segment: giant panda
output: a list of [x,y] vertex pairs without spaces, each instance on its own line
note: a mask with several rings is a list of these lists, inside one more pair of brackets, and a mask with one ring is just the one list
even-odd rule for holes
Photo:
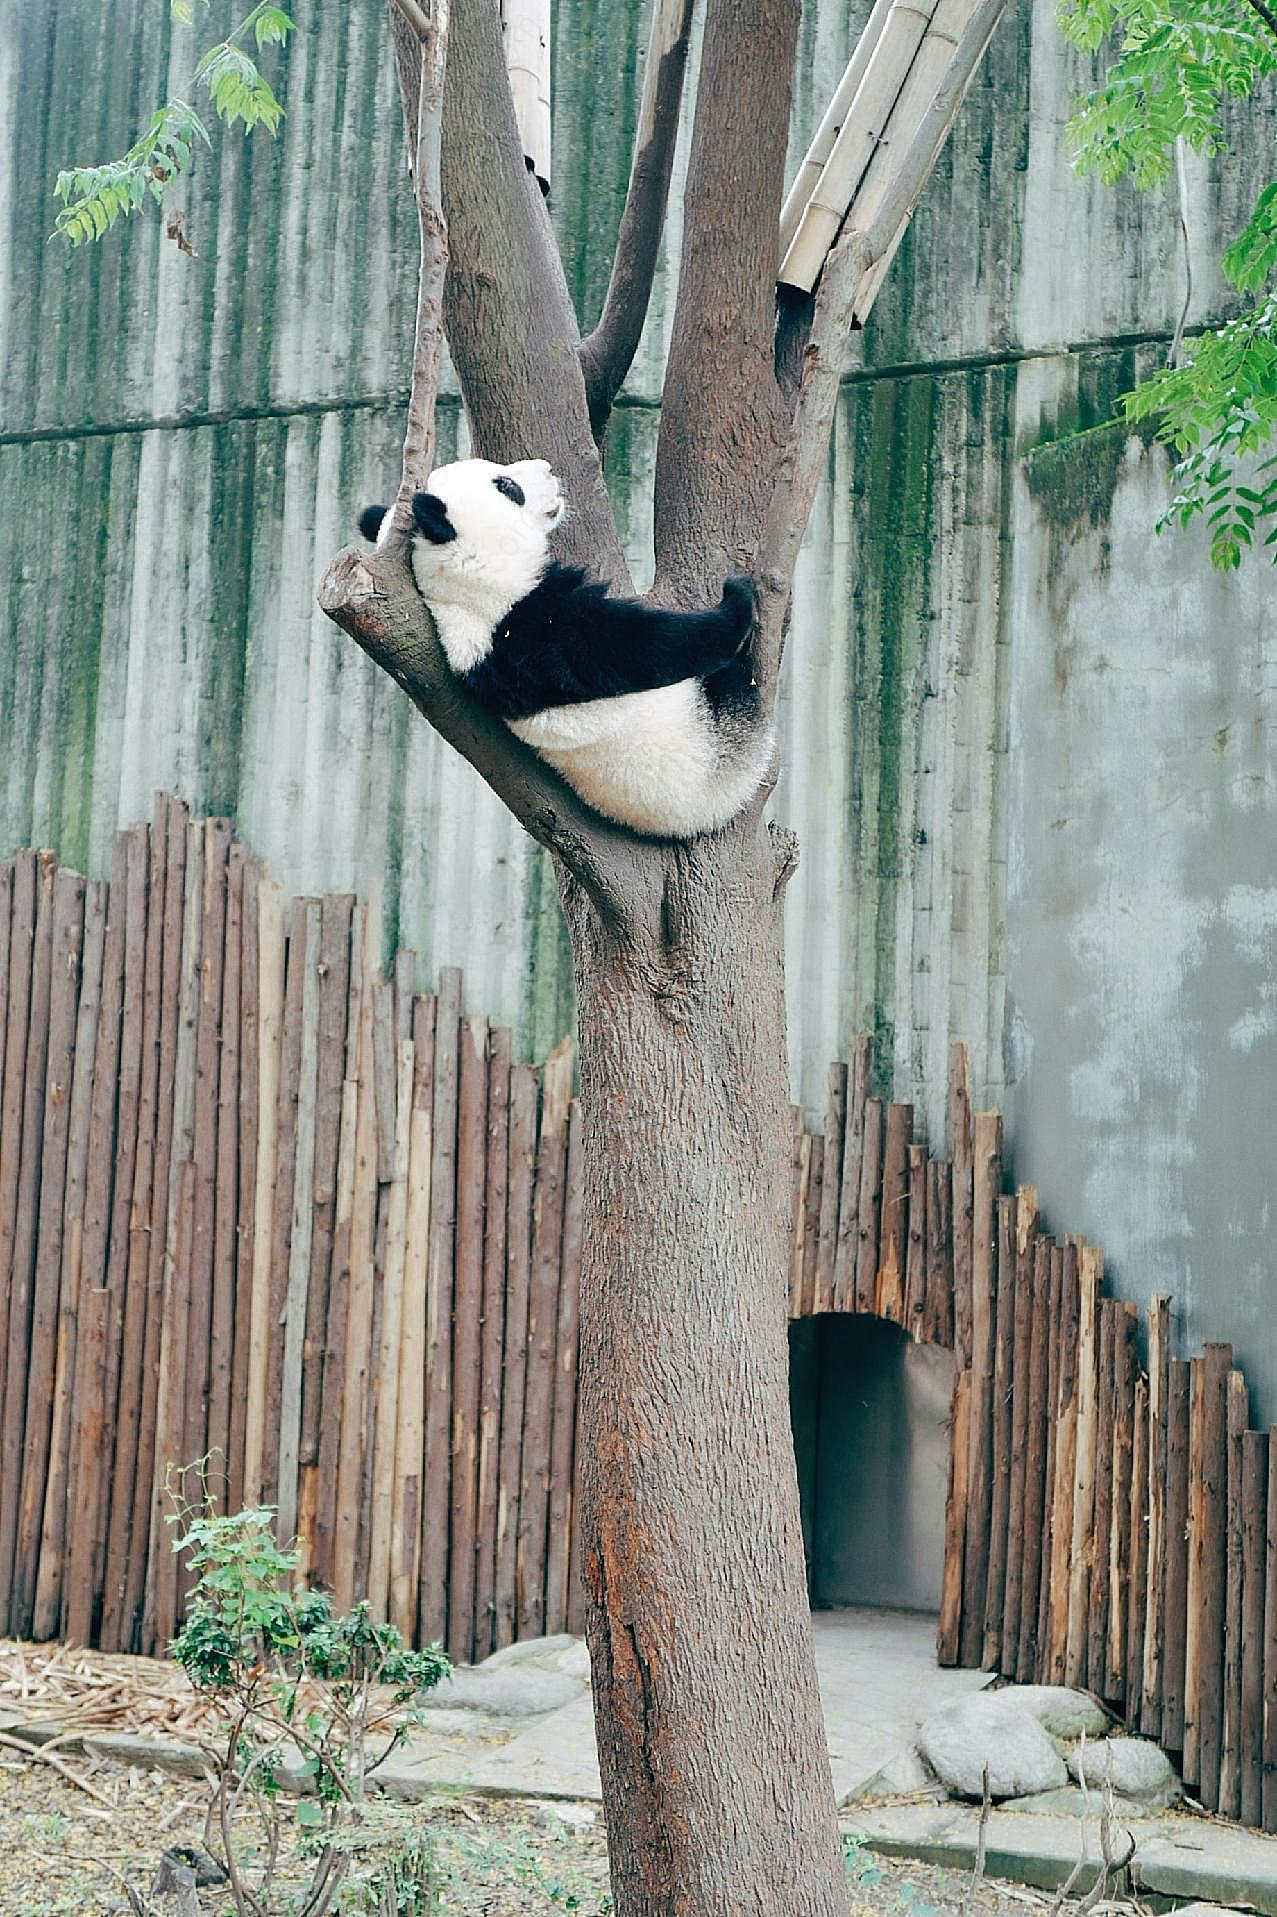
[[[677,612],[611,596],[581,570],[550,562],[550,537],[565,511],[561,485],[546,460],[501,465],[469,458],[437,469],[412,502],[415,521],[411,558],[416,583],[433,616],[449,666],[465,690],[539,753],[593,809],[642,835],[682,840],[723,826],[758,792],[774,752],[771,729],[762,725],[750,656],[757,604],[752,580],[727,578],[719,606],[699,613]],[[376,540],[387,508],[367,507],[358,520],[364,537]]]

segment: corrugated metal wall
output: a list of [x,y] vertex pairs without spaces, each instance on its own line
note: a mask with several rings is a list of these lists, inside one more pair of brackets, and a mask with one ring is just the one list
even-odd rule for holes
[[[789,895],[790,1005],[796,1090],[813,1107],[849,1029],[868,1029],[939,1137],[949,1036],[969,1040],[978,1098],[1008,1097],[1016,1170],[1111,1251],[1129,1297],[1168,1287],[1187,1300],[1193,1338],[1230,1336],[1277,1407],[1277,1337],[1262,1306],[1269,1265],[1255,1101],[1277,1100],[1271,976],[1277,897],[1257,846],[1272,843],[1277,697],[1268,575],[1211,581],[1199,545],[1150,538],[1165,473],[1161,454],[1069,435],[1109,418],[1113,396],[1162,351],[1184,296],[1174,194],[1140,197],[1077,181],[1067,169],[1064,121],[1085,72],[1042,7],[1018,4],[1002,26],[864,337],[854,342],[828,470],[803,557],[785,699],[787,762],[777,806],[802,831],[803,861]],[[45,244],[56,167],[121,150],[154,100],[189,74],[189,44],[160,11],[36,0],[0,34],[0,852],[37,842],[98,873],[115,824],[146,815],[153,787],[174,786],[198,809],[222,809],[297,891],[382,885],[386,937],[415,947],[425,980],[442,963],[464,964],[476,1004],[542,1054],[570,1019],[569,973],[550,877],[481,786],[314,608],[313,585],[364,499],[384,492],[395,465],[411,317],[415,236],[381,6],[363,0],[335,12],[299,0],[300,32],[280,64],[287,117],[279,140],[226,138],[198,160],[188,219],[201,258],[186,260],[148,216],[86,256]],[[556,214],[568,271],[587,323],[600,302],[625,179],[642,24],[632,0],[561,0],[556,17]],[[659,370],[673,308],[666,270],[609,447],[609,477],[638,575],[647,564]],[[1277,122],[1252,110],[1235,160],[1192,163],[1187,213],[1197,317],[1220,308],[1215,256],[1247,206]],[[795,148],[803,144],[868,6],[823,0],[805,18]],[[1181,840],[1183,793],[1211,822],[1204,855]],[[1184,668],[1153,700],[1169,620]],[[1163,911],[1181,928],[1173,976],[1164,971]],[[1175,761],[1165,779],[1141,779],[1151,750]],[[1161,892],[1147,881],[1142,847],[1160,847]],[[1210,699],[1195,697],[1192,663],[1213,677]],[[1069,857],[1066,812],[1090,856]],[[666,253],[678,257],[677,194]],[[202,33],[230,16],[215,0]]]

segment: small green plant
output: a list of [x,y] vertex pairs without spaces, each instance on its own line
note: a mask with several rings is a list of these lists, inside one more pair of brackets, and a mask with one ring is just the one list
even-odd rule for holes
[[874,1855],[868,1848],[866,1840],[859,1832],[846,1832],[843,1837],[843,1851],[845,1868],[852,1883],[860,1889],[869,1889],[880,1883],[885,1875],[883,1868],[874,1860]]
[[[435,1908],[435,1873],[429,1843],[421,1831],[365,1802],[367,1782],[420,1719],[414,1700],[450,1673],[450,1662],[440,1647],[409,1651],[395,1627],[375,1622],[366,1601],[341,1615],[325,1593],[298,1587],[298,1550],[279,1547],[272,1509],[261,1507],[220,1516],[207,1494],[203,1466],[194,1468],[202,1494],[193,1508],[180,1497],[173,1549],[186,1554],[197,1579],[171,1654],[218,1711],[224,1734],[209,1752],[215,1779],[214,1813],[238,1917],[270,1917],[280,1907],[300,1917],[321,1917],[329,1910],[389,1917],[414,1917]],[[281,1844],[289,1822],[311,1874],[305,1888],[281,1906],[275,1898]],[[262,1842],[249,1847],[239,1813],[253,1810]]]
[[[138,211],[149,198],[159,204],[174,181],[188,171],[197,141],[210,146],[209,134],[196,109],[179,97],[160,105],[143,134],[119,160],[67,168],[57,174],[54,191],[63,204],[56,215],[54,232],[74,245],[101,238],[120,218]],[[261,124],[274,136],[284,109],[255,62],[240,42],[252,37],[258,57],[265,46],[284,43],[296,24],[279,6],[261,0],[230,35],[205,53],[194,68],[193,82],[207,93],[215,113],[229,126],[241,123],[246,133]],[[181,24],[190,24],[194,12],[189,0],[171,0],[171,14]]]

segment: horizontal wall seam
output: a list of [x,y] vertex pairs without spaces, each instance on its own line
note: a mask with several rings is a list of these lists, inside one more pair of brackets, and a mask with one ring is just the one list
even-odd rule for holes
[[[169,415],[99,424],[61,425],[0,432],[0,447],[167,431],[176,431],[349,412],[387,410],[407,405],[408,393],[406,389],[352,397],[327,396],[309,400]],[[844,387],[925,377],[941,377],[1093,353],[1121,353],[1134,347],[1169,344],[1174,334],[1168,329],[1121,334],[1045,347],[1017,348],[925,361],[899,362],[883,366],[854,368],[842,375]],[[616,407],[640,411],[658,411],[660,400],[642,395],[621,393]],[[458,409],[460,402],[458,394],[440,393],[438,404],[443,409]],[[1188,328],[1187,337],[1197,337],[1205,328]]]

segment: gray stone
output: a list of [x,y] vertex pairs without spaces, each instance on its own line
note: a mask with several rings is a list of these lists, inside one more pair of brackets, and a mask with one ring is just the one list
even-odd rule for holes
[[1015,1692],[1005,1691],[962,1699],[925,1720],[918,1733],[918,1749],[947,1789],[963,1797],[981,1798],[984,1772],[987,1766],[990,1797],[997,1799],[1022,1796],[1054,1789],[1068,1781],[1064,1763],[1051,1738],[1036,1717],[1017,1705]]
[[852,1794],[855,1800],[864,1801],[923,1796],[935,1797],[940,1792],[934,1774],[929,1770],[916,1750],[908,1749],[896,1754],[862,1786]]
[[1079,1787],[1070,1784],[1055,1790],[1004,1800],[1000,1808],[1007,1811],[1033,1815],[1048,1815],[1082,1820],[1096,1815],[1095,1799],[1086,1796]]
[[1047,1685],[1017,1685],[1005,1688],[993,1695],[1015,1699],[1017,1705],[1036,1719],[1053,1736],[1071,1741],[1085,1734],[1088,1738],[1104,1736],[1113,1720],[1102,1705],[1091,1693],[1065,1686]]
[[1069,1773],[1079,1782],[1083,1777],[1089,1788],[1099,1790],[1109,1779],[1116,1794],[1161,1805],[1169,1803],[1179,1796],[1181,1787],[1170,1760],[1157,1744],[1144,1739],[1117,1736],[1093,1742],[1088,1742],[1068,1754]]
[[210,1760],[198,1748],[167,1737],[145,1736],[124,1732],[103,1731],[84,1735],[83,1748],[86,1754],[103,1758],[116,1763],[201,1778],[210,1771]]
[[518,1641],[493,1653],[475,1668],[484,1671],[502,1670],[513,1666],[532,1665],[536,1667],[558,1669],[561,1657],[582,1641],[570,1634],[563,1633]]
[[450,1678],[427,1694],[422,1701],[425,1711],[467,1709],[495,1717],[518,1719],[545,1715],[574,1701],[584,1688],[578,1678],[524,1663],[493,1668],[459,1666]]

